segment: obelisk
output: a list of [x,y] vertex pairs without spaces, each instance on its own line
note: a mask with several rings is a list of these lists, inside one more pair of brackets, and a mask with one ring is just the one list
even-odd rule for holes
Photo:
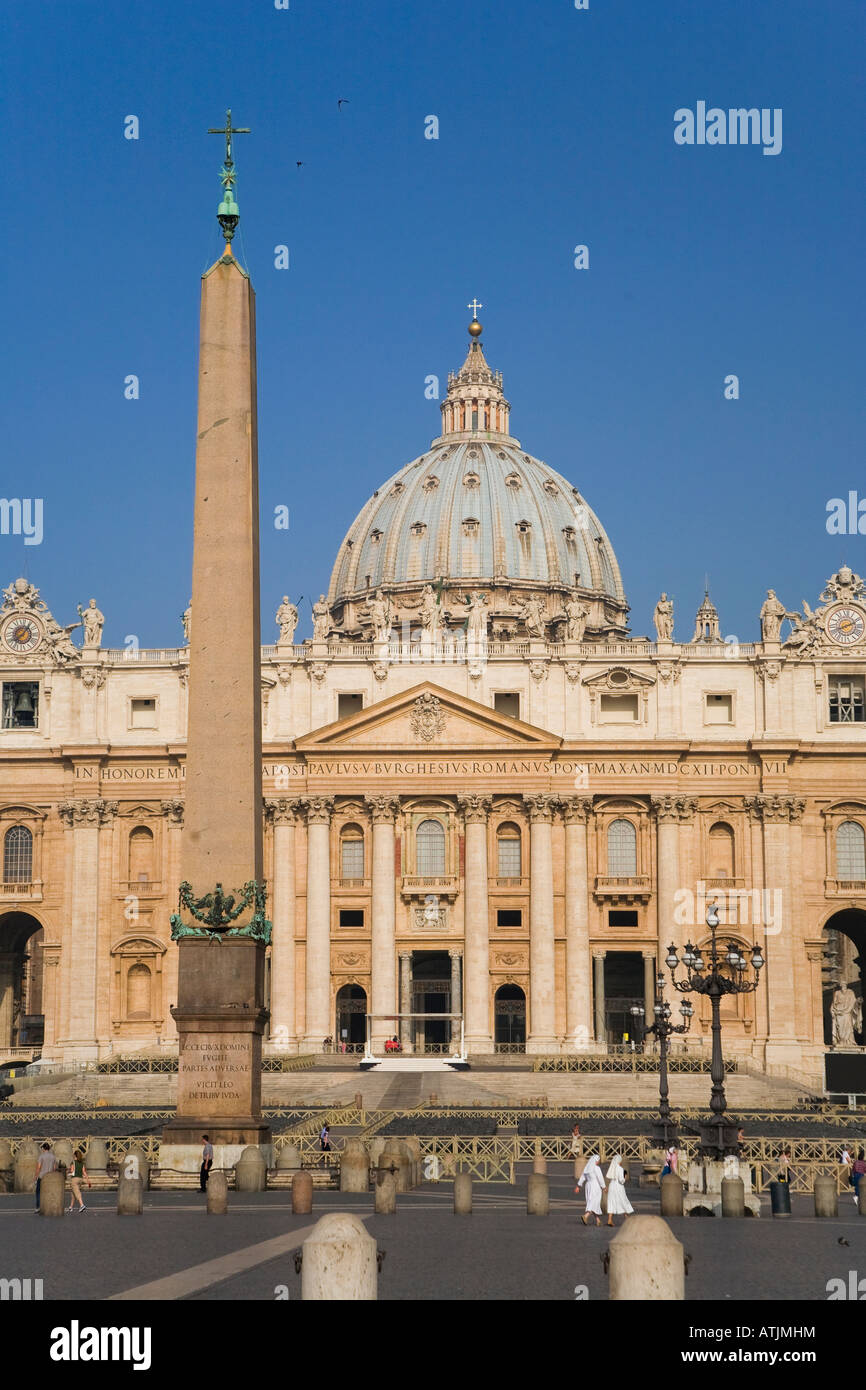
[[179,1069],[176,1118],[164,1130],[161,1166],[189,1168],[197,1164],[204,1132],[214,1144],[216,1167],[229,1166],[247,1144],[270,1144],[270,1133],[261,1116],[261,1049],[267,1015],[264,1005],[264,961],[271,924],[266,920],[262,847],[261,711],[255,304],[250,278],[234,257],[231,244],[240,214],[234,193],[231,112],[223,129],[226,151],[218,218],[225,240],[225,252],[202,277],[191,616],[189,643],[189,703],[180,902],[171,927],[179,951],[177,1001],[172,1011],[179,1035]]

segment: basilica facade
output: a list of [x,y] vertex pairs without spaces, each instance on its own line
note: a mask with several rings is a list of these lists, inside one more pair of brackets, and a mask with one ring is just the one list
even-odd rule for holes
[[[278,607],[276,641],[262,649],[262,727],[269,945],[269,1050],[291,1052],[362,1046],[369,1014],[374,1052],[396,1035],[405,1050],[451,1051],[462,1026],[469,1057],[498,1050],[543,1055],[600,1051],[640,1037],[670,945],[707,943],[706,906],[718,903],[724,939],[746,953],[758,942],[766,960],[757,992],[723,1001],[724,1046],[767,1070],[821,1081],[825,1051],[834,1044],[833,992],[850,985],[846,1046],[863,1047],[861,963],[866,957],[866,587],[844,566],[790,613],[771,590],[760,606],[760,642],[725,642],[709,596],[678,638],[672,600],[662,594],[654,615],[655,639],[629,636],[627,601],[612,544],[592,509],[566,476],[529,454],[513,435],[501,375],[488,368],[475,319],[464,366],[449,378],[439,438],[374,491],[338,549],[329,590],[314,606],[314,637],[296,643],[297,610],[287,595]],[[33,584],[19,578],[4,591],[0,620],[0,838],[0,1047],[69,1062],[173,1046],[178,952],[169,930],[180,881],[188,664],[186,644],[153,650],[102,647],[103,616],[94,601],[81,611],[80,646]],[[686,1044],[707,1046],[708,1015],[698,1008]]]

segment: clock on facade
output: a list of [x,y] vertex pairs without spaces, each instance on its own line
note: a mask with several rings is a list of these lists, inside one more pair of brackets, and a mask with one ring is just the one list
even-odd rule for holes
[[863,615],[858,609],[847,606],[843,606],[834,609],[826,620],[826,632],[830,639],[839,645],[849,645],[862,641],[866,628]]
[[2,639],[7,648],[17,654],[24,654],[34,651],[39,645],[43,636],[41,628],[32,618],[24,616],[15,616],[6,622],[2,630]]

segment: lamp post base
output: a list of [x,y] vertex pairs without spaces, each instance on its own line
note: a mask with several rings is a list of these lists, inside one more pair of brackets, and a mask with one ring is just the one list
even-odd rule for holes
[[702,1160],[720,1160],[729,1155],[739,1156],[740,1148],[738,1138],[739,1123],[726,1115],[703,1118],[699,1125],[700,1142],[699,1153]]

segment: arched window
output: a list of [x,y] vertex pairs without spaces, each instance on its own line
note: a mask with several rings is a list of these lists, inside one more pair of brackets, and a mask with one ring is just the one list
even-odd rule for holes
[[709,836],[709,878],[734,878],[734,835],[730,826],[724,823],[717,823],[710,827]]
[[364,846],[363,831],[358,825],[351,824],[343,827],[340,836],[341,870],[341,878],[345,880],[355,880],[362,881],[364,877]]
[[137,963],[130,967],[127,976],[127,1018],[151,1018],[151,985],[152,981],[151,972],[148,966],[142,963]]
[[519,827],[512,823],[503,823],[497,829],[497,873],[500,878],[519,878],[521,874],[521,839]]
[[445,832],[441,822],[434,820],[424,820],[418,827],[416,837],[416,874],[427,876],[445,876]]
[[153,833],[148,827],[140,826],[132,830],[129,839],[129,866],[128,879],[131,884],[151,882],[153,878],[153,863],[154,841]]
[[33,840],[31,831],[25,826],[17,825],[11,827],[6,833],[4,840],[4,882],[9,883],[30,883],[32,878]]
[[637,875],[637,851],[635,826],[629,821],[622,819],[612,821],[609,827],[607,841],[608,875],[620,877],[632,877]]
[[848,880],[866,880],[866,833],[859,823],[852,821],[846,821],[839,826],[836,835],[836,878]]

